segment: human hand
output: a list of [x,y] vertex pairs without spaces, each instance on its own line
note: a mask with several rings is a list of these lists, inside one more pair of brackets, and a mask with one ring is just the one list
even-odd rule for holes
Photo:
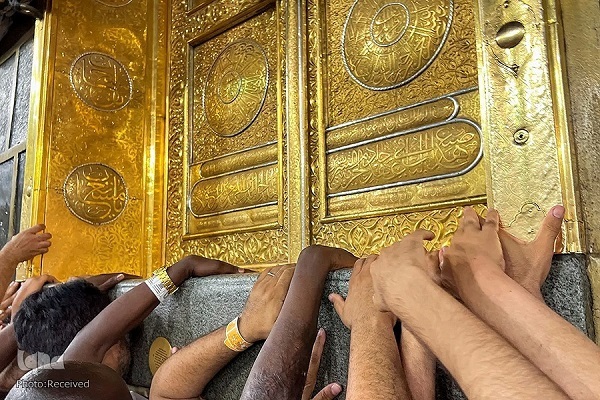
[[[305,385],[302,396],[302,400],[309,400],[316,385],[316,381],[326,339],[326,334],[324,329],[320,329],[318,333],[312,350],[310,362]],[[337,383],[331,383],[321,390],[312,400],[332,400],[341,393],[342,387]]]
[[395,323],[395,316],[390,313],[380,312],[374,303],[374,296],[373,281],[371,275],[371,265],[379,257],[372,255],[367,258],[356,261],[349,284],[348,296],[345,300],[338,294],[330,294],[328,299],[332,302],[336,312],[346,327],[351,329],[355,323],[370,321],[374,318],[378,318],[389,322],[392,327]]
[[44,224],[38,224],[15,235],[11,239],[0,252],[7,262],[7,263],[16,265],[20,262],[29,260],[40,254],[47,253],[51,244],[50,240],[53,236],[49,233],[40,233],[46,228]]
[[12,309],[12,304],[17,292],[20,287],[20,282],[13,281],[8,287],[0,303],[0,329],[6,326],[10,322]]
[[298,265],[312,265],[324,268],[328,271],[327,272],[339,269],[352,267],[357,260],[357,258],[349,252],[343,249],[319,245],[312,245],[302,250],[302,251],[299,257]]
[[283,265],[267,269],[261,273],[258,279],[254,285],[241,315],[238,321],[238,325],[241,336],[248,342],[253,343],[267,338],[280,312],[287,294],[294,271],[294,265]]
[[105,293],[112,289],[119,283],[127,279],[137,279],[141,278],[139,276],[121,273],[109,273],[107,274],[101,274],[92,276],[90,275],[72,278],[73,279],[83,279],[97,287],[101,291]]
[[481,221],[472,207],[465,207],[463,217],[452,240],[451,246],[442,249],[442,261],[440,266],[443,285],[458,293],[462,299],[466,289],[472,287],[471,283],[476,272],[492,269],[504,271],[505,263],[498,233],[500,220],[496,209],[489,209],[486,219]]
[[46,274],[36,277],[30,278],[21,284],[21,286],[17,292],[12,304],[12,313],[11,318],[13,321],[23,301],[29,296],[42,290],[43,286],[47,284],[60,283],[55,277]]
[[506,274],[535,296],[541,299],[542,297],[540,290],[549,273],[557,239],[560,235],[565,210],[563,206],[557,205],[550,210],[542,222],[535,239],[530,242],[526,242],[513,236],[505,230],[500,229],[499,236],[505,260]]
[[436,252],[428,252],[423,245],[423,240],[431,240],[435,237],[432,232],[425,230],[417,230],[387,248],[382,249],[380,256],[372,263],[371,269],[374,291],[374,304],[379,311],[391,311],[388,302],[397,297],[397,293],[403,292],[403,287],[408,291],[418,289],[412,284],[414,276],[425,276],[428,282],[434,283],[426,272],[438,267],[438,258]]

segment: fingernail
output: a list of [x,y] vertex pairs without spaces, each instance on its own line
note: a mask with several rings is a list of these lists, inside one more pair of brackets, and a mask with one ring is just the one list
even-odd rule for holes
[[565,208],[562,206],[558,205],[558,206],[553,207],[552,211],[552,215],[557,218],[562,219],[564,216],[565,212]]
[[317,335],[318,337],[322,337],[325,333],[325,330],[322,328],[320,328]]
[[328,297],[329,301],[332,302],[333,302],[333,294],[329,294]]
[[120,274],[117,276],[117,280],[119,280],[119,281],[123,280],[125,276],[123,275],[125,274]]
[[331,390],[332,394],[336,396],[340,394],[343,390],[340,384],[335,383],[334,385],[333,383]]
[[9,286],[10,287],[15,286],[13,285],[17,282],[13,281],[12,281]]

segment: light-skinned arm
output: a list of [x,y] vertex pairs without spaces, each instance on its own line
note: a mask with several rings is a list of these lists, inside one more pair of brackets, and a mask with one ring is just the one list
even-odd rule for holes
[[414,400],[435,400],[435,385],[436,359],[432,352],[403,324],[400,340],[400,348],[402,363],[409,389]]
[[[467,208],[457,234],[451,247],[444,252],[444,268],[450,268],[460,295],[467,306],[484,321],[510,342],[517,349],[573,399],[590,399],[600,397],[600,349],[581,332],[545,305],[543,301],[512,279],[504,272],[505,266],[501,259],[502,250],[498,234],[499,226],[499,216],[495,210],[490,210],[483,224],[471,208]],[[553,249],[556,236],[561,224],[564,208],[559,207],[556,215],[549,214],[544,223],[546,227],[542,236],[548,249]]]
[[348,400],[370,399],[374,400],[403,399],[411,399],[402,365],[399,352],[393,329],[396,321],[395,316],[388,312],[380,312],[373,303],[373,284],[370,271],[371,264],[377,257],[372,255],[366,259],[360,259],[355,264],[350,282],[348,295],[345,300],[338,294],[331,294],[329,298],[345,326],[351,330],[350,355],[347,395]]
[[[130,331],[141,323],[154,309],[159,303],[157,298],[145,283],[141,283],[114,301],[78,333],[61,358],[66,361],[102,362],[108,350]],[[167,269],[167,273],[175,285],[179,286],[190,277],[196,277],[237,272],[237,268],[229,264],[216,260],[212,260],[197,256],[188,256]]]
[[251,371],[241,396],[242,400],[259,400],[301,399],[303,393],[313,345],[317,332],[317,318],[325,281],[329,272],[334,269],[352,266],[357,259],[346,251],[322,246],[311,246],[301,252],[293,278],[281,312]]
[[429,262],[437,262],[437,258],[429,257],[423,246],[423,240],[430,240],[435,236],[430,232],[421,230],[407,236],[401,241],[383,250],[371,268],[375,291],[375,304],[383,311],[391,311],[411,328],[412,332],[425,344],[446,367],[470,399],[530,399],[534,398],[555,399],[567,399],[566,395],[551,381],[501,337],[444,290],[433,282],[425,271]]

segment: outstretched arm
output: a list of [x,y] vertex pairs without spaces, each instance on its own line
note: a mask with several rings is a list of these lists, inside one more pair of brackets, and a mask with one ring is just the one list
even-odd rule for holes
[[17,354],[18,347],[15,333],[13,325],[9,324],[8,326],[0,331],[0,371],[4,370],[13,360]]
[[[153,379],[150,396],[151,400],[199,399],[206,386],[217,373],[239,354],[225,345],[226,329],[222,327],[186,346],[168,359],[159,369]],[[250,294],[243,312],[239,320],[239,328],[241,336],[247,341],[251,343],[266,339],[280,311],[293,274],[293,266],[278,266],[264,271],[259,277]]]
[[0,251],[0,294],[5,292],[15,273],[16,267],[20,262],[29,260],[40,254],[46,253],[51,245],[50,239],[53,238],[51,234],[42,232],[46,226],[42,224],[38,224],[15,235],[11,239]]
[[345,326],[351,330],[350,356],[347,396],[347,400],[371,399],[375,400],[400,399],[406,400],[411,398],[402,366],[399,351],[393,330],[396,320],[395,316],[388,312],[380,312],[373,303],[373,285],[370,271],[371,265],[377,256],[371,256],[366,259],[360,259],[355,264],[349,286],[349,292],[345,301],[339,294],[330,294],[330,300]]
[[381,252],[381,256],[374,262],[372,269],[375,291],[375,302],[382,310],[391,311],[412,329],[413,333],[425,343],[450,372],[470,399],[529,399],[533,398],[556,399],[568,399],[562,391],[502,338],[430,279],[425,272],[428,262],[433,262],[434,258],[428,257],[423,245],[423,240],[432,240],[432,232],[418,231]]
[[[146,284],[142,283],[115,300],[77,334],[63,355],[63,361],[74,361],[101,362],[108,350],[130,331],[142,322],[154,309],[159,303],[158,299]],[[204,276],[227,273],[235,273],[237,268],[229,264],[215,260],[211,260],[196,256],[188,256],[166,270],[174,285],[179,286],[187,279],[193,276]]]
[[346,251],[320,246],[312,246],[302,251],[299,258],[289,291],[279,316],[251,371],[241,396],[243,400],[259,400],[301,399],[311,353],[317,330],[316,324],[325,280],[329,272],[333,269],[352,266],[356,258]]
[[[452,246],[445,253],[444,265],[451,269],[462,299],[473,312],[505,338],[574,400],[596,398],[600,392],[600,349],[581,332],[550,309],[537,296],[541,282],[527,290],[504,273],[504,264],[495,257],[489,255],[494,248],[499,252],[500,241],[498,237],[499,219],[496,212],[491,211],[482,225],[472,209],[466,209],[463,224],[465,233],[456,236]],[[555,239],[560,228],[564,209],[560,206],[558,215],[549,214],[546,218],[541,237],[546,243],[546,250],[540,254],[547,257],[548,269]],[[489,238],[484,252],[475,239],[476,235],[487,235]],[[529,269],[536,271],[532,264]]]
[[403,324],[400,343],[402,363],[406,376],[410,392],[414,400],[435,400],[435,386],[436,358],[426,346]]

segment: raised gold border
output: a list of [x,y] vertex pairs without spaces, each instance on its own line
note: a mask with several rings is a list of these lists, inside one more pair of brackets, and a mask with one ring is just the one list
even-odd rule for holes
[[[571,154],[568,120],[559,39],[556,28],[555,0],[475,0],[477,45],[480,72],[479,77],[481,96],[482,127],[485,137],[488,205],[499,210],[505,221],[513,221],[507,227],[512,234],[525,240],[532,240],[546,212],[556,204],[563,204],[566,209],[565,252],[581,252],[585,246],[578,217],[578,201],[574,186],[573,161]],[[522,64],[505,65],[496,55],[495,34],[507,22],[520,20],[519,9],[527,11],[532,20],[525,28],[525,39],[512,49],[506,50],[504,54],[517,60],[519,54],[528,56]],[[529,137],[523,142],[518,140],[518,132],[523,129],[527,131]]]

